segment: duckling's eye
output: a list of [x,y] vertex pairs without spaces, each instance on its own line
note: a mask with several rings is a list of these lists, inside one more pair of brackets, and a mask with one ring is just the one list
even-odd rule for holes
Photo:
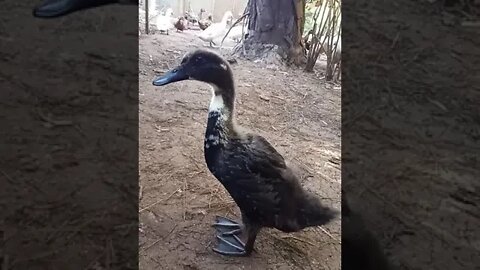
[[195,60],[195,63],[198,64],[202,63],[203,62],[203,58],[199,57],[198,56]]

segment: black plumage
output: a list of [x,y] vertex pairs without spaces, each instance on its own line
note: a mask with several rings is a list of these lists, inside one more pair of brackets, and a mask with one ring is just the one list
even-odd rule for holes
[[[302,188],[297,178],[292,171],[286,164],[284,159],[264,137],[242,130],[235,122],[234,113],[235,90],[232,71],[227,61],[215,53],[203,49],[194,51],[184,57],[181,65],[153,82],[156,86],[165,85],[179,80],[194,79],[211,84],[213,88],[213,96],[209,111],[205,139],[204,155],[209,170],[224,186],[241,210],[243,226],[229,219],[218,217],[215,226],[217,227],[219,244],[214,250],[225,255],[249,255],[252,251],[256,236],[262,227],[276,228],[284,232],[295,232],[311,226],[319,226],[327,223],[337,215],[336,211],[322,205],[317,197]],[[245,234],[246,244],[237,236]]]
[[112,4],[125,4],[138,5],[139,1],[137,0],[44,0],[40,5],[36,6],[33,10],[33,16],[40,18],[54,18],[64,16],[77,11],[100,6]]

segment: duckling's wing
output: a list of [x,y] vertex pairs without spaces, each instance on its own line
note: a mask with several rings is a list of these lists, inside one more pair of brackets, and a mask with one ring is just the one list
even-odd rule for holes
[[265,166],[270,167],[270,169],[278,170],[282,170],[287,168],[285,161],[282,155],[276,151],[276,150],[264,137],[257,135],[252,137],[250,146],[252,158],[253,160],[257,160],[261,165]]
[[229,166],[228,170],[231,170],[232,179],[226,185],[229,192],[247,217],[255,222],[287,232],[297,231],[305,227],[322,225],[330,221],[336,216],[337,212],[323,205],[314,194],[305,191],[301,186],[297,177],[286,164],[283,158],[270,143],[260,136],[251,136],[248,140],[237,145],[241,151],[232,151],[231,160],[236,164],[244,164],[243,169],[235,170],[235,166]]
[[226,184],[229,192],[242,210],[250,219],[257,219],[256,222],[277,227],[285,221],[278,220],[278,216],[292,216],[295,211],[296,200],[293,198],[298,195],[299,185],[298,181],[288,168],[283,158],[270,143],[260,136],[253,136],[241,144],[243,151],[238,151],[230,159],[236,163],[241,159],[241,162],[246,168],[236,171],[234,176],[234,180]]

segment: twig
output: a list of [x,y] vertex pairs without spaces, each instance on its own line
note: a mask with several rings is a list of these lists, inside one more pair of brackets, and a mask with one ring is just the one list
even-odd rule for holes
[[140,185],[139,188],[139,200],[140,202],[143,197],[144,189],[142,185]]
[[318,246],[313,243],[304,239],[299,238],[291,235],[286,235],[281,237],[281,238],[285,239],[287,238],[296,240],[301,242],[306,243],[313,246]]
[[168,234],[163,237],[158,239],[143,249],[143,251],[145,251],[152,247],[159,242],[166,239],[169,236],[173,233],[173,231],[177,228],[178,224],[176,224]]
[[172,193],[166,198],[153,203],[139,210],[139,213],[141,213],[150,208],[160,203],[167,201],[175,194],[180,190],[176,190]]
[[10,184],[16,184],[14,180],[7,174],[2,170],[0,168],[0,171],[5,177]]
[[154,246],[156,244],[162,240],[164,239],[162,238],[160,238],[158,239],[144,249],[144,251],[145,251],[150,248]]
[[260,95],[259,94],[259,98],[265,101],[270,101],[270,98]]
[[186,195],[188,187],[186,179],[186,177],[183,177],[184,190],[183,191],[183,219],[185,222],[186,218]]
[[465,21],[461,23],[461,26],[466,27],[480,27],[480,21]]
[[83,269],[88,270],[92,269],[95,264],[98,263],[98,259],[99,260],[102,255],[103,257],[103,253],[100,253],[87,265],[88,266]]
[[225,39],[228,35],[233,27],[237,24],[247,16],[250,14],[248,13],[243,14],[233,25],[232,23],[232,25],[227,32],[223,38],[221,42],[220,46],[221,48]]
[[320,227],[319,226],[320,230],[326,234],[332,239],[336,241],[338,241],[338,239],[337,239],[331,234],[321,226]]
[[73,122],[69,120],[54,120],[47,116],[43,114],[43,113],[40,108],[37,108],[37,112],[41,119],[42,120],[53,126],[68,126],[73,124]]
[[65,220],[58,228],[54,229],[52,233],[51,234],[47,236],[46,241],[48,243],[50,243],[55,237],[59,231],[64,231],[63,229],[68,225],[69,221],[67,220]]

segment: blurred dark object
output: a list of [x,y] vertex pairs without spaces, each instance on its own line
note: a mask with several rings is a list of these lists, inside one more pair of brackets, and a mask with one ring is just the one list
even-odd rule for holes
[[46,0],[41,4],[37,6],[33,9],[33,16],[40,18],[54,18],[64,16],[71,13],[82,10],[110,4],[125,4],[138,5],[139,1],[137,0]]
[[381,248],[378,241],[370,231],[366,227],[361,217],[356,213],[352,211],[347,201],[343,192],[342,193],[342,265],[341,270],[351,270],[355,269],[362,270],[391,270],[393,269],[389,264],[386,257]]

